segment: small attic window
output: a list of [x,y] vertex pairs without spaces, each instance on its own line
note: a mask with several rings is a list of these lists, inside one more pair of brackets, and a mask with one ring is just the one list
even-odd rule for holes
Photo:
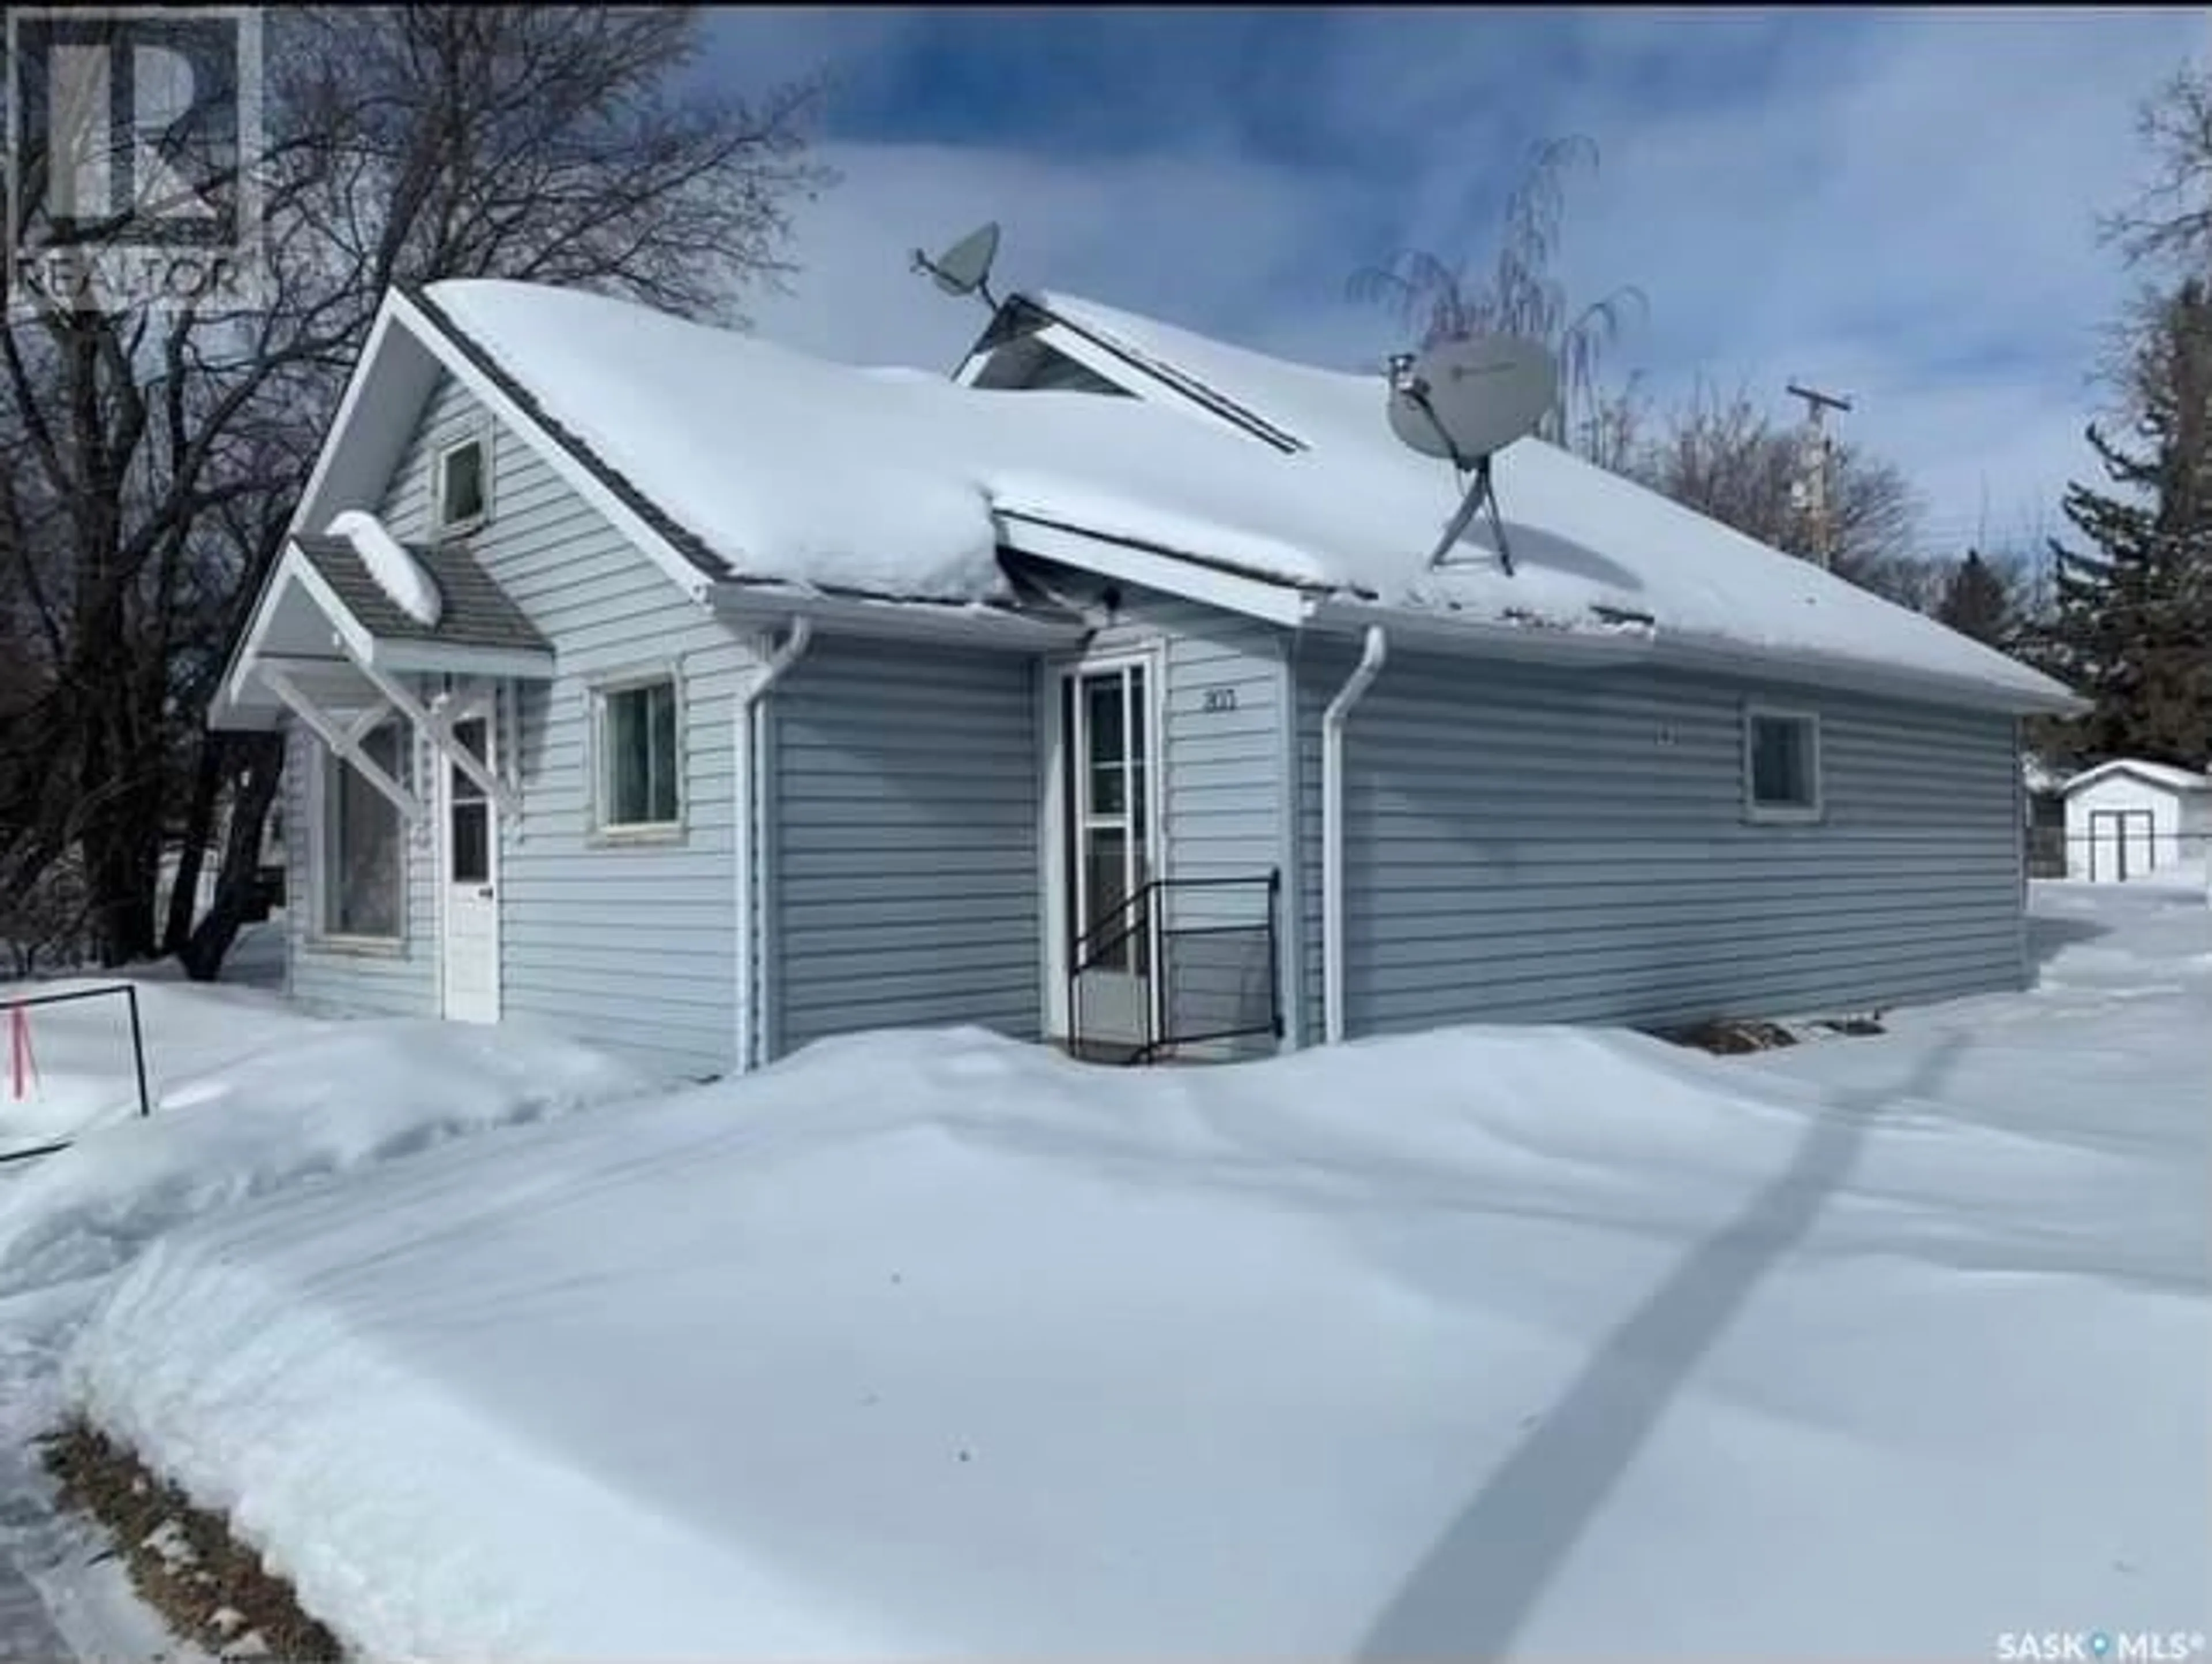
[[437,530],[448,534],[465,531],[481,524],[489,515],[489,446],[482,435],[471,435],[443,448],[437,453],[432,481]]

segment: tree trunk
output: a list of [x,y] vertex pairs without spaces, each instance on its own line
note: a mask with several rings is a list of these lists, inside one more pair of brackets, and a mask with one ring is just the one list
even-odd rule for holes
[[258,879],[260,847],[266,818],[281,781],[284,747],[281,734],[228,734],[220,741],[228,755],[241,762],[233,788],[226,841],[212,907],[178,954],[188,977],[198,981],[213,981],[252,908]]
[[192,932],[197,895],[206,851],[214,830],[215,812],[222,780],[222,746],[216,734],[202,734],[198,761],[179,862],[169,899],[161,944],[163,956],[183,953]]

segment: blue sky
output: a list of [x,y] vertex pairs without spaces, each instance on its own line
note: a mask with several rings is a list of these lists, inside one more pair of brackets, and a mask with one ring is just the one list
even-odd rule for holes
[[842,179],[799,215],[793,292],[747,302],[764,334],[848,360],[949,367],[982,317],[908,274],[906,255],[994,217],[1006,227],[999,282],[1075,292],[1285,355],[1352,367],[1403,343],[1389,313],[1346,298],[1350,275],[1407,246],[1482,264],[1494,244],[1499,203],[1534,143],[1573,132],[1596,141],[1600,166],[1571,179],[1558,269],[1572,296],[1588,300],[1633,282],[1650,304],[1613,355],[1666,398],[1704,380],[1796,416],[1782,384],[1806,379],[1858,401],[1840,431],[1901,464],[1922,493],[1929,547],[1954,553],[1983,530],[2000,544],[2056,528],[2058,491],[2082,466],[2098,341],[2131,281],[2094,237],[2094,216],[2126,201],[2146,167],[2131,125],[2136,100],[2212,39],[2202,9],[1364,9],[1351,10],[735,10],[714,14],[711,72],[743,88],[822,68],[835,78],[821,151]]

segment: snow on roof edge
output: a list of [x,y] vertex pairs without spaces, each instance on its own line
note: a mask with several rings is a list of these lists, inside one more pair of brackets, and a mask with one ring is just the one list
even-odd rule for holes
[[364,568],[395,606],[422,625],[435,629],[443,615],[443,600],[436,583],[422,564],[404,549],[372,512],[359,508],[342,511],[323,529],[326,536],[339,537],[349,543]]
[[[1285,372],[1316,384],[1356,380],[1352,373],[1291,360],[1205,336],[1200,331],[1055,289],[1028,288],[1008,298],[1108,348],[1169,388],[1192,397],[1188,382],[1229,410],[1242,426],[1258,422],[1303,449],[1310,449],[1324,437],[1322,429],[1305,429],[1285,411],[1286,428],[1257,414],[1251,398],[1173,359],[1170,349],[1179,340],[1202,359],[1213,355],[1232,370],[1243,365],[1253,373]],[[1942,688],[1975,688],[1998,695],[2008,709],[2077,713],[2085,704],[2071,689],[2014,657],[1951,631],[1923,613],[1854,586],[1846,586],[1896,614],[1899,631],[1926,624],[1974,647],[1986,668],[1938,670],[1909,662],[1908,653],[1812,649],[1808,656],[1857,669],[1862,678],[1901,670],[1916,681]],[[1652,513],[1696,524],[1702,533],[1735,541],[1769,560],[1795,562],[1797,557],[1625,476],[1596,466],[1559,446],[1547,448],[1648,501]],[[1701,654],[1715,649],[1721,657],[1772,671],[1806,659],[1807,648],[1658,623],[1656,630]],[[1166,337],[1165,345],[1133,337],[1131,325]],[[1394,612],[1426,612],[1429,609],[1394,607]],[[1546,444],[1532,438],[1517,445]]]
[[2176,766],[2137,758],[2117,758],[2093,766],[2066,779],[2061,789],[2067,793],[2118,774],[2126,774],[2172,790],[2188,792],[2212,792],[2212,773],[2198,774]]
[[[1016,501],[1030,506],[1019,486],[1042,485],[1047,500],[1039,502],[1060,524],[1111,541],[1128,541],[1132,526],[1121,523],[1139,511],[1158,508],[1154,518],[1191,536],[1218,536],[1234,549],[1237,537],[1257,528],[1261,544],[1268,542],[1267,529],[1273,526],[1276,541],[1304,526],[1319,543],[1307,540],[1318,558],[1285,568],[1280,562],[1271,562],[1268,570],[1245,572],[1244,562],[1190,554],[1188,539],[1162,537],[1139,540],[1163,559],[1246,576],[1281,588],[1285,593],[1313,596],[1318,591],[1353,602],[1376,593],[1362,581],[1358,559],[1339,560],[1328,535],[1332,525],[1342,532],[1352,523],[1323,511],[1308,519],[1308,510],[1326,506],[1307,501],[1313,494],[1290,490],[1285,500],[1274,505],[1272,521],[1263,516],[1249,523],[1210,518],[1202,509],[1194,519],[1174,499],[1154,503],[1140,491],[1132,497],[1127,489],[1133,477],[1118,480],[1124,489],[1117,498],[1114,487],[1118,483],[1111,471],[1099,480],[1091,480],[1081,470],[1057,469],[1045,474],[1023,473],[1017,483],[1000,464],[995,478],[990,477],[990,458],[977,481],[988,496],[1005,499],[1002,507],[1012,508]],[[1862,683],[1871,685],[1900,670],[1910,671],[1932,700],[1957,699],[1959,692],[1971,688],[1978,695],[1972,702],[1988,705],[1993,699],[2012,709],[2074,709],[2077,702],[2070,691],[2011,659],[1999,659],[1985,667],[1929,649],[1930,644],[1916,642],[1909,630],[1893,652],[1887,641],[1874,639],[1863,619],[1856,620],[1860,641],[1851,641],[1851,625],[1847,623],[1840,633],[1833,629],[1815,633],[1815,639],[1791,641],[1785,625],[1784,635],[1768,640],[1756,631],[1731,635],[1727,629],[1716,628],[1715,600],[1726,601],[1726,592],[1721,581],[1707,581],[1703,593],[1691,595],[1687,616],[1676,616],[1677,608],[1664,608],[1665,616],[1657,618],[1655,634],[1668,644],[1693,655],[1712,645],[1700,640],[1712,635],[1732,667],[1788,678],[1790,665],[1803,663],[1808,656],[1834,658],[1839,671],[1849,671]],[[507,360],[519,348],[517,337],[495,328],[489,341],[480,337],[435,295],[415,290],[404,292],[429,328],[465,357],[542,429],[550,442],[570,452],[572,463],[591,475],[597,484],[617,497],[644,523],[645,526],[663,537],[684,565],[712,584],[762,579],[792,586],[799,592],[821,592],[817,574],[776,573],[772,560],[758,570],[747,570],[732,560],[729,549],[716,549],[683,517],[679,504],[675,507],[632,478],[556,413],[565,409],[557,396],[562,387],[573,393],[574,387],[556,380],[551,406],[534,391],[534,382],[526,369]],[[1528,630],[1536,626],[1547,636],[1581,630],[1599,637],[1617,635],[1617,620],[1610,619],[1583,593],[1578,613],[1565,609],[1578,591],[1590,591],[1601,600],[1612,580],[1602,576],[1583,580],[1571,563],[1563,568],[1570,581],[1554,585],[1547,599],[1540,590],[1529,595],[1528,605],[1493,605],[1498,595],[1469,598],[1469,605],[1494,615],[1496,622],[1505,627]],[[875,581],[886,574],[879,560],[867,585],[848,592],[894,605],[929,603],[942,607],[952,596],[923,588],[902,588],[896,585]],[[1449,623],[1457,610],[1449,596],[1439,598],[1412,590],[1383,604],[1389,614],[1409,621],[1425,619],[1441,608],[1443,622]],[[1334,383],[1354,381],[1354,377],[1236,349],[1222,349],[1250,359],[1269,373]],[[473,292],[492,288],[540,291],[550,295],[564,292],[543,285],[470,284],[435,286],[453,288],[463,315],[488,303],[488,296]],[[1182,391],[1170,376],[1192,379],[1154,353],[1116,354],[1131,358],[1132,366],[1152,381]],[[775,346],[774,352],[827,369],[840,369],[856,377],[864,377],[889,392],[912,379],[904,374],[881,376],[852,366],[834,366],[787,347]],[[1595,540],[1583,545],[1568,544],[1570,554],[1577,549],[1603,568],[1608,531],[1565,522],[1565,535]],[[1539,461],[1538,472],[1532,477],[1556,498],[1563,488],[1582,489],[1578,479],[1565,477],[1576,471],[1558,461]],[[1706,532],[1727,529],[1710,519],[1644,490],[1637,495],[1675,509],[1676,519],[1697,523],[1697,528]],[[1319,437],[1328,437],[1340,427],[1342,413],[1332,406],[1307,415],[1320,422]],[[1307,409],[1306,385],[1283,383],[1291,408],[1287,416]],[[1770,562],[1797,564],[1787,555],[1733,533]],[[1905,629],[1905,620],[1920,622],[1917,614],[1865,598],[1898,617],[1895,628]],[[1239,408],[1249,409],[1249,400],[1231,398],[1200,377],[1196,384]],[[599,303],[649,313],[655,310],[604,296],[593,297]],[[1048,316],[1058,318],[1050,303],[1068,304],[1073,297],[1049,295],[1043,307]],[[1276,384],[1255,373],[1252,385],[1273,393]],[[1642,556],[1630,561],[1648,578],[1654,568]],[[1347,459],[1356,465],[1364,460],[1364,447],[1354,444]],[[1297,575],[1300,565],[1314,568],[1314,576],[1328,581],[1310,581]],[[1270,466],[1304,465],[1304,459],[1271,459]],[[1243,468],[1227,470],[1233,479],[1250,487]],[[969,395],[995,402],[1007,396],[997,392]],[[1406,534],[1402,526],[1389,536],[1392,548]],[[505,323],[504,315],[485,313],[482,321]],[[1680,540],[1680,527],[1662,527],[1662,531]],[[1630,483],[1606,475],[1607,481],[1626,488]],[[1820,633],[1836,638],[1824,644],[1816,638]],[[1003,609],[1007,616],[1020,616],[1015,608]],[[1298,482],[1285,476],[1285,489]],[[1075,395],[1029,395],[1073,398]],[[1255,454],[1266,454],[1262,447],[1250,447]],[[1341,398],[1341,389],[1333,391],[1330,397]],[[954,391],[954,383],[945,382],[945,392]],[[682,323],[684,320],[665,317],[666,322]],[[1399,506],[1398,518],[1403,519],[1406,512]],[[499,338],[506,333],[504,352]],[[1635,589],[1632,573],[1626,581]],[[1073,493],[1073,501],[1059,501]],[[1192,339],[1206,345],[1204,337]],[[1117,349],[1130,343],[1116,342]]]

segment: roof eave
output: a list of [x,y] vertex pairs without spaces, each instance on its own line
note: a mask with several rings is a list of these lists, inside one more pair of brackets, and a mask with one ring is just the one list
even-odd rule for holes
[[2088,704],[2053,683],[2049,693],[1970,677],[1948,676],[1809,650],[1772,651],[1712,637],[1630,626],[1607,630],[1551,629],[1336,596],[1316,603],[1309,610],[1309,624],[1318,630],[1351,632],[1379,622],[1394,633],[1438,645],[1518,660],[1619,667],[1638,665],[1777,681],[2013,714],[2079,714]]
[[711,609],[720,616],[767,625],[800,616],[841,634],[872,638],[964,644],[1016,652],[1049,650],[1079,645],[1088,631],[1081,621],[1044,617],[990,604],[832,594],[793,585],[726,581],[710,586],[705,597]]
[[1356,633],[1379,623],[1397,638],[1449,650],[1480,651],[1488,656],[1522,661],[1623,667],[1652,662],[1655,643],[1650,631],[1632,629],[1602,632],[1547,629],[1440,610],[1409,608],[1339,594],[1309,603],[1304,616],[1307,627],[1327,633]]
[[1130,583],[1264,622],[1294,628],[1307,621],[1316,591],[1185,551],[1001,506],[995,515],[1003,546],[1017,554],[1075,567],[1116,581]]
[[2212,793],[2212,774],[2200,778],[2179,770],[2179,778],[2166,777],[2146,769],[2138,759],[2113,759],[2083,770],[2064,780],[2057,789],[2063,795],[2069,795],[2078,789],[2123,774],[2164,791],[2189,793]]
[[2077,715],[2090,708],[2089,703],[2055,683],[2047,683],[2047,690],[1994,679],[1923,670],[1885,661],[1871,661],[1816,649],[1763,649],[1747,644],[1693,635],[1662,634],[1656,646],[1662,661],[1686,669],[1706,667],[1738,675],[1749,674],[1875,695],[2015,715]]
[[402,674],[439,673],[531,680],[550,680],[556,673],[556,655],[549,651],[423,638],[394,636],[374,640],[370,661],[380,669]]

